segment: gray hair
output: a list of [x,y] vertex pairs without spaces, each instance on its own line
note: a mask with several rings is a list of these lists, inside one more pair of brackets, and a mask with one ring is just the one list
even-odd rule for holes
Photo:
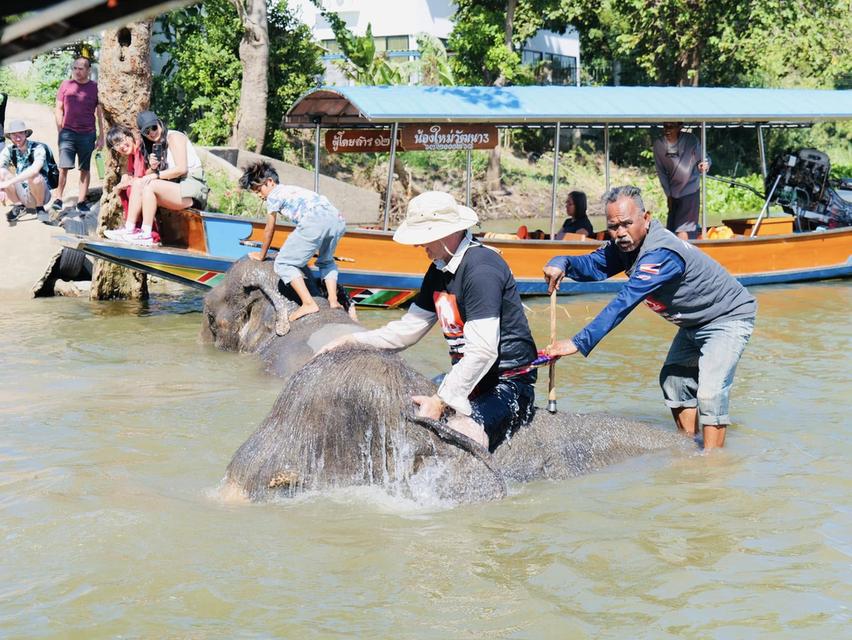
[[642,198],[641,191],[638,187],[630,185],[626,185],[612,188],[604,194],[601,201],[605,209],[609,204],[617,202],[620,198],[630,198],[642,213],[646,212]]

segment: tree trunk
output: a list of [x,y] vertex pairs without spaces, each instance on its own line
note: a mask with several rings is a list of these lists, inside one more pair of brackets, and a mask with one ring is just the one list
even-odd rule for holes
[[[486,169],[486,190],[490,192],[504,192],[505,188],[502,182],[500,137],[498,135],[498,145],[489,152],[489,157]],[[506,9],[506,13],[504,29],[504,44],[509,51],[513,51],[514,20],[514,16],[517,2],[514,0],[508,0]],[[502,72],[494,82],[494,86],[500,87],[505,86],[507,80]]]
[[269,43],[266,0],[231,0],[240,15],[243,26],[243,34],[239,49],[242,68],[242,79],[240,101],[231,141],[232,146],[260,153],[264,143],[268,90],[268,69]]
[[[135,130],[137,113],[149,109],[151,94],[150,40],[152,24],[151,20],[131,24],[121,28],[107,30],[104,35],[100,56],[100,71],[98,81],[99,99],[103,109],[106,128],[119,124]],[[91,299],[146,299],[148,295],[147,278],[145,274],[101,260],[96,260],[90,295]],[[121,172],[118,160],[112,153],[106,153],[106,171],[100,205],[98,232],[102,234],[104,229],[120,227],[123,223],[121,202],[114,190]]]

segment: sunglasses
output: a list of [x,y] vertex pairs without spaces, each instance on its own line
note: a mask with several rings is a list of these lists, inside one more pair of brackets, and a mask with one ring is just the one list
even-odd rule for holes
[[154,124],[142,130],[142,135],[147,135],[152,132],[159,130],[159,124]]

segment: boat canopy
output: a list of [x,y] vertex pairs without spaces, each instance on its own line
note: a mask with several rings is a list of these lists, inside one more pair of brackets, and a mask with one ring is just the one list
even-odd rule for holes
[[433,87],[396,85],[386,86],[321,87],[309,91],[299,98],[284,118],[284,127],[351,127],[401,123],[485,123],[502,125],[625,126],[647,126],[672,121],[713,125],[754,126],[786,126],[852,119],[852,90],[776,89],[748,88],[515,86],[509,87]]

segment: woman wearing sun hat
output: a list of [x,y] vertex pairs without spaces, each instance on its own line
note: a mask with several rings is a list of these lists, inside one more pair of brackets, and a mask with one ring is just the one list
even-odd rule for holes
[[433,396],[413,396],[422,416],[438,420],[448,408],[455,412],[447,424],[492,450],[516,429],[532,420],[536,371],[530,366],[538,354],[512,273],[502,256],[473,239],[469,229],[478,223],[477,214],[471,209],[457,203],[451,194],[433,191],[421,194],[410,201],[406,218],[394,234],[394,240],[402,244],[422,246],[432,263],[425,275],[417,297],[403,317],[378,329],[345,336],[329,344],[324,350],[355,342],[384,349],[403,349],[417,342],[438,322],[448,344],[452,367]]

